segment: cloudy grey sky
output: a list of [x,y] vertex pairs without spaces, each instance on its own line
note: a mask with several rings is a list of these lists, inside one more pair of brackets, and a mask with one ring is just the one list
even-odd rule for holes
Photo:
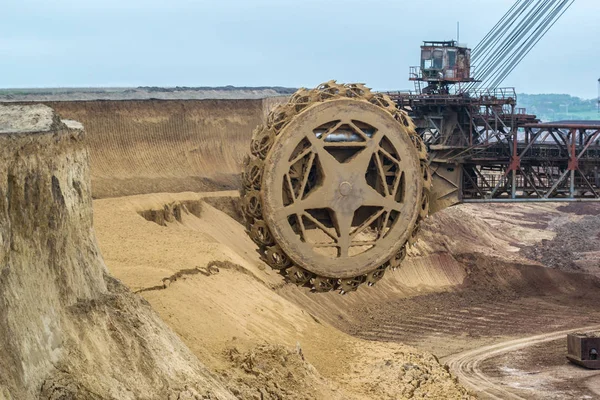
[[[309,87],[330,79],[346,82],[364,82],[376,89],[404,89],[412,87],[407,80],[409,66],[418,64],[419,46],[423,40],[444,40],[456,38],[456,21],[461,23],[461,41],[474,47],[512,4],[512,0],[165,0],[0,0],[0,87],[69,87],[92,86],[215,86],[220,85]],[[574,4],[505,82],[502,86],[515,86],[520,93],[567,93],[587,98],[596,97],[600,72],[600,0],[576,0]]]

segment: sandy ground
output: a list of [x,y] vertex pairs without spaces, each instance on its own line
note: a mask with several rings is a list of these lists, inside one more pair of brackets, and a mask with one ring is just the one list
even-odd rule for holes
[[[284,283],[281,276],[264,266],[235,216],[235,192],[142,195],[94,201],[95,225],[105,260],[112,273],[147,299],[199,358],[223,376],[233,377],[241,394],[253,386],[246,375],[247,365],[239,369],[249,357],[273,359],[273,354],[295,354],[303,376],[314,370],[315,392],[302,392],[309,396],[330,397],[333,390],[344,397],[393,398],[398,395],[395,375],[396,357],[419,357],[412,348],[433,353],[446,360],[455,354],[517,338],[590,324],[600,316],[596,310],[598,281],[572,271],[567,259],[552,269],[541,267],[532,249],[557,241],[556,226],[570,226],[570,232],[577,232],[587,226],[587,217],[576,210],[559,210],[560,205],[462,206],[449,209],[430,218],[419,241],[402,268],[389,274],[374,288],[364,288],[350,295],[314,294]],[[285,389],[294,392],[302,385],[297,382]],[[288,379],[272,378],[279,385]]]
[[[466,395],[432,355],[398,343],[373,342],[355,338],[336,329],[301,305],[284,297],[280,292],[297,291],[295,299],[311,297],[316,303],[324,299],[302,289],[289,287],[277,273],[267,268],[258,258],[255,248],[239,222],[203,201],[208,194],[183,193],[144,195],[94,201],[95,227],[108,270],[128,286],[142,295],[200,359],[218,374],[228,380],[233,392],[246,399],[261,390],[271,394],[316,398],[416,398],[425,394],[440,398],[461,398]],[[276,360],[286,373],[261,375],[260,370],[278,371],[264,366],[272,365]],[[227,204],[232,192],[222,192],[220,201],[208,200],[214,204]]]
[[597,330],[600,325],[583,327],[504,342],[453,356],[449,362],[453,368],[459,371],[463,382],[472,381],[489,396],[516,399],[565,399],[569,398],[586,399],[597,398],[599,388],[597,384],[600,371],[586,369],[568,362],[564,355],[567,351],[565,337],[567,332],[577,330]]
[[[502,227],[502,232],[491,247],[496,251],[465,252],[474,243],[450,245],[449,250],[460,263],[466,265],[469,271],[463,283],[452,291],[359,307],[353,312],[359,315],[369,314],[371,318],[350,325],[338,324],[343,329],[365,339],[401,342],[435,353],[457,373],[462,382],[476,388],[482,398],[556,399],[597,397],[597,373],[566,363],[566,330],[598,324],[600,316],[597,306],[600,296],[600,286],[597,276],[600,266],[595,255],[598,248],[593,245],[600,231],[600,225],[594,223],[600,209],[600,205],[568,205],[502,206],[486,205],[470,210],[491,227]],[[537,344],[548,339],[557,340],[542,354]],[[540,257],[552,261],[551,268],[536,265]],[[481,239],[494,232],[480,228],[474,231]],[[584,264],[586,269],[573,267]]]

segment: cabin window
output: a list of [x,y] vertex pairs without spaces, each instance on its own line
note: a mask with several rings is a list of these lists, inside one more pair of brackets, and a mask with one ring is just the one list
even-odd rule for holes
[[442,69],[443,67],[443,51],[441,50],[434,50],[433,53],[433,68],[438,69]]
[[451,68],[455,67],[456,63],[456,51],[450,50],[448,52],[448,66]]

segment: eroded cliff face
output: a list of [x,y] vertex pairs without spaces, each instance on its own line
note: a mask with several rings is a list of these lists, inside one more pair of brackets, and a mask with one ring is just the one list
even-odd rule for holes
[[156,315],[146,303],[108,275],[97,245],[92,223],[92,210],[88,152],[85,147],[85,134],[80,123],[60,120],[49,107],[41,106],[0,106],[0,399],[114,398],[123,399],[156,398],[227,398],[232,397],[177,337]]

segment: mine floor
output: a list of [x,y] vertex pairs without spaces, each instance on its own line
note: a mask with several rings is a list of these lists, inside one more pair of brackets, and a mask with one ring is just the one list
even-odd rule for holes
[[[597,325],[600,320],[598,266],[595,253],[600,224],[592,224],[600,207],[573,208],[556,205],[459,206],[431,217],[420,240],[401,269],[389,272],[377,286],[343,296],[335,293],[316,294],[284,282],[282,277],[262,264],[236,215],[236,192],[143,195],[94,201],[96,230],[109,270],[136,292],[141,293],[201,360],[218,372],[230,368],[226,355],[234,347],[243,351],[260,342],[302,347],[303,355],[327,379],[344,388],[360,388],[360,398],[392,398],[393,377],[381,382],[381,369],[400,343],[435,354],[442,363],[447,363],[462,384],[482,398],[596,398],[600,374],[567,363],[564,334],[552,333]],[[550,247],[554,268],[543,267],[539,261],[548,255]],[[591,244],[575,246],[572,239],[583,236],[593,239]],[[327,390],[318,392],[317,397],[331,394]],[[187,210],[177,215],[181,203]],[[219,272],[206,268],[217,264]],[[379,381],[368,382],[375,375]]]

